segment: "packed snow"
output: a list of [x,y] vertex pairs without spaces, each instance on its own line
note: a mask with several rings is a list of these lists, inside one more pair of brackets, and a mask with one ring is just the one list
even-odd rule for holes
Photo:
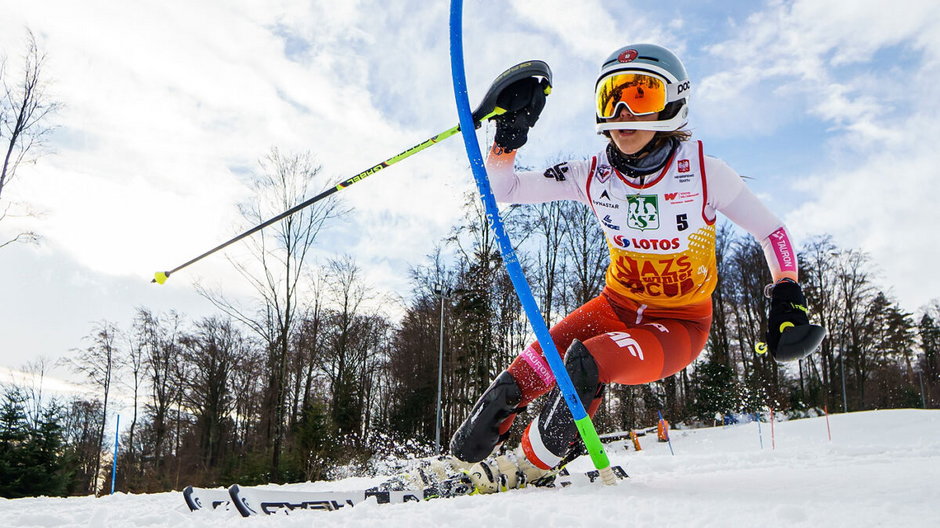
[[[235,511],[189,511],[180,492],[139,495],[118,494],[102,497],[0,499],[2,525],[18,527],[117,526],[139,527],[160,526],[204,527],[233,526],[279,527],[464,527],[577,526],[736,527],[740,526],[795,527],[869,527],[874,526],[939,527],[940,519],[940,410],[889,410],[830,415],[831,441],[825,417],[778,422],[773,425],[755,422],[699,429],[671,431],[672,455],[668,444],[657,442],[654,433],[640,438],[643,450],[637,453],[626,441],[607,444],[611,462],[622,466],[631,477],[615,486],[589,485],[559,489],[523,489],[495,495],[462,497],[394,505],[379,505],[370,501],[334,512],[297,511],[288,516],[278,515],[243,518]],[[281,486],[286,489],[329,490],[364,488],[382,481],[377,477]],[[572,470],[591,470],[591,461],[584,456],[569,466]]]

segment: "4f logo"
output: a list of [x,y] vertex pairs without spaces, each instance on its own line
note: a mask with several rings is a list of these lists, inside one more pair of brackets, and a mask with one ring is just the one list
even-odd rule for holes
[[546,178],[553,178],[557,181],[565,181],[566,177],[563,175],[568,172],[568,170],[567,163],[561,163],[549,168],[543,173]]
[[628,206],[627,225],[631,228],[641,230],[653,230],[659,228],[658,195],[627,195]]
[[642,349],[639,344],[629,333],[623,332],[611,332],[607,334],[618,347],[624,348],[633,356],[640,360],[644,360],[644,355]]

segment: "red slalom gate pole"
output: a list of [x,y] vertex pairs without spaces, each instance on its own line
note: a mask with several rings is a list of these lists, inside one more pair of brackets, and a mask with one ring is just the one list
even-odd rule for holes
[[774,421],[774,409],[770,407],[770,417],[771,429],[772,445],[772,449],[775,450],[775,442]]
[[829,420],[829,415],[828,411],[827,406],[824,406],[824,410],[826,421],[828,438],[831,443],[831,430]]

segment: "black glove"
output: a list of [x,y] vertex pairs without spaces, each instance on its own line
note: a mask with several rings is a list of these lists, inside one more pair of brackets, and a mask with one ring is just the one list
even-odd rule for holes
[[809,325],[805,297],[799,284],[790,279],[783,279],[773,285],[770,293],[771,303],[768,319],[768,328],[766,339],[770,352],[775,354],[783,330],[790,326]]
[[535,125],[541,112],[545,105],[547,81],[530,77],[516,82],[508,86],[497,98],[497,106],[506,110],[504,114],[495,117],[496,125],[495,143],[506,151],[511,151],[519,148],[526,143],[529,128]]

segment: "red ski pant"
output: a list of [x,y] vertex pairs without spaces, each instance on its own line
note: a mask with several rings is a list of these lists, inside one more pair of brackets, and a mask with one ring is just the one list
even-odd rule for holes
[[[643,384],[662,379],[678,372],[688,365],[699,355],[706,343],[711,322],[711,302],[685,307],[665,309],[641,305],[605,288],[600,295],[574,311],[551,328],[550,332],[559,354],[563,357],[573,339],[577,339],[585,345],[598,366],[600,382],[633,385]],[[555,381],[539,343],[532,343],[513,362],[508,369],[522,392],[521,408],[554,387]],[[510,429],[514,414],[499,427],[501,435]],[[601,401],[597,398],[587,410],[592,417]]]

